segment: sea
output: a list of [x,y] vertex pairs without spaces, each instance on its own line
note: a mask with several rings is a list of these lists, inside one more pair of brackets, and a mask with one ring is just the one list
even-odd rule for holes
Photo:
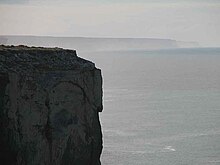
[[132,50],[92,52],[78,52],[78,55],[94,62],[98,68],[102,69],[104,95],[103,96],[104,109],[100,116],[103,134],[103,150],[101,158],[102,165],[220,165],[220,48],[186,48],[184,49],[152,50]]

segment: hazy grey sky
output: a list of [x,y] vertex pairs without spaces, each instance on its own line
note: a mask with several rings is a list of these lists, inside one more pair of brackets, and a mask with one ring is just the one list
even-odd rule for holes
[[220,46],[220,0],[137,0],[133,1],[129,0],[0,0],[0,34],[23,35],[39,35],[62,36],[82,36],[105,37],[135,37],[158,38],[167,38],[186,41],[197,41],[204,45],[213,46]]

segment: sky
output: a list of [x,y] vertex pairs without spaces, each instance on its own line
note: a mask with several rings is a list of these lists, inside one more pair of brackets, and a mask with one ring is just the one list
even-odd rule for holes
[[172,39],[180,41],[195,41],[204,46],[220,46],[220,0],[132,0],[50,0],[0,0],[0,35],[29,35],[52,36],[67,36],[72,37],[76,36],[85,37],[114,37],[137,38],[161,38]]

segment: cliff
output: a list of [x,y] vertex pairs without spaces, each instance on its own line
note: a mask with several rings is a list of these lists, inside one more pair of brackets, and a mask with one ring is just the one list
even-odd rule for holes
[[17,46],[2,46],[0,48],[0,142],[0,164],[17,165],[100,165],[100,156],[102,149],[102,137],[101,128],[99,120],[99,114],[102,110],[102,84],[101,71],[95,67],[94,63],[81,58],[77,56],[75,51],[56,48],[48,48]]

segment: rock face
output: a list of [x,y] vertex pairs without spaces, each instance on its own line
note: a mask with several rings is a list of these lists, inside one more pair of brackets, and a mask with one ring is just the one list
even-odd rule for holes
[[20,46],[16,47],[12,46],[0,46],[0,164],[15,165],[100,165],[100,157],[102,149],[102,136],[98,113],[102,111],[102,82],[101,71],[95,67],[94,63],[88,61],[78,57],[75,51],[56,48],[41,48]]

